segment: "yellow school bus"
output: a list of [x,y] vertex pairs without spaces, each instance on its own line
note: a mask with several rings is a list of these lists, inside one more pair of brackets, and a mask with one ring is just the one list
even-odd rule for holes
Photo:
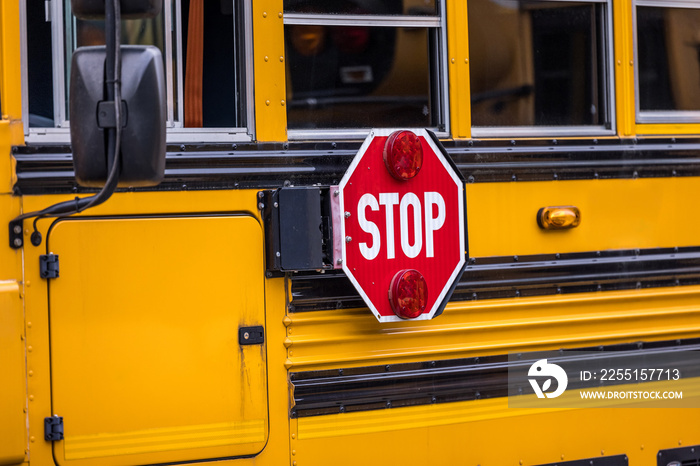
[[[121,43],[156,47],[161,61],[165,152],[163,179],[158,185],[121,185],[106,203],[68,215],[21,216],[96,193],[98,188],[77,183],[70,132],[80,129],[71,112],[72,59],[80,48],[106,42],[105,20],[77,18],[69,1],[3,0],[0,8],[0,465],[115,466],[201,463],[305,466],[339,464],[686,466],[700,464],[700,394],[695,386],[700,370],[700,270],[700,1],[688,0],[164,0],[154,18],[122,20]],[[464,179],[467,262],[442,313],[433,319],[378,322],[341,268],[332,246],[331,198],[364,141],[372,129],[429,129]],[[566,391],[569,403],[515,406],[517,399],[554,397],[548,382],[517,385],[509,375],[512,368],[539,370],[546,359],[586,361]],[[599,387],[605,377],[628,392],[682,392],[683,404],[646,408],[637,398],[585,404],[579,389]],[[123,136],[135,151],[142,142]]]

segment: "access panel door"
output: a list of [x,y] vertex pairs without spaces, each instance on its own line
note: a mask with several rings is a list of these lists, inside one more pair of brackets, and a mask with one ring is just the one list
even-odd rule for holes
[[264,325],[264,283],[262,230],[258,222],[250,216],[211,216],[203,217],[114,218],[61,220],[50,233],[48,247],[59,256],[60,276],[49,282],[53,412],[64,419],[65,439],[54,443],[54,455],[57,465],[107,464],[112,465],[154,464],[255,455],[264,448],[268,433],[268,423],[265,343],[240,345],[239,329]]

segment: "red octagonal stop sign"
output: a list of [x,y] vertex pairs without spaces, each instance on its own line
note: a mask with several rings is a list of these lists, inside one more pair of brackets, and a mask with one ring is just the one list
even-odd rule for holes
[[[339,185],[339,197],[343,243],[342,251],[343,269],[376,317],[382,322],[400,321],[404,319],[427,320],[443,309],[451,293],[452,285],[459,277],[465,260],[464,184],[437,144],[425,130],[413,130],[414,135],[408,134],[411,145],[402,140],[405,158],[392,159],[392,149],[396,137],[389,138],[396,131],[379,129],[371,131]],[[419,156],[411,159],[411,151],[422,152],[422,165]],[[402,306],[407,304],[409,316]]]

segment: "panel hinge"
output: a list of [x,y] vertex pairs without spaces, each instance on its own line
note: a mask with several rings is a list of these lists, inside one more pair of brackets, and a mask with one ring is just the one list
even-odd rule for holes
[[54,416],[45,418],[45,441],[56,441],[64,439],[64,432],[63,417],[55,415]]
[[264,326],[253,326],[251,327],[239,327],[239,345],[249,345],[260,344],[264,343]]
[[59,256],[52,253],[40,256],[40,274],[41,278],[49,279],[52,278],[59,278]]

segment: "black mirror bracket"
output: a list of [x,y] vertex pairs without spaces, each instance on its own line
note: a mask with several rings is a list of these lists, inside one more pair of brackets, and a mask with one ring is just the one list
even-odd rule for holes
[[[99,101],[97,108],[97,126],[104,129],[111,128],[116,128],[115,107],[114,101]],[[125,101],[121,100],[121,123],[122,128],[127,127],[128,115],[128,108]]]

